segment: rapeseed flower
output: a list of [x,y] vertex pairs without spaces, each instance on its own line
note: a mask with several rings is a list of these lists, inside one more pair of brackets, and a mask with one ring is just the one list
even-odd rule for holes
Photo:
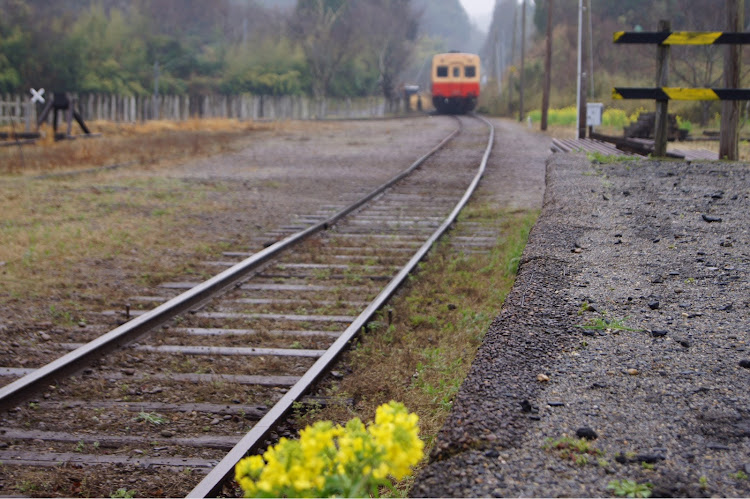
[[422,459],[424,444],[419,438],[418,417],[410,413],[402,403],[392,402],[378,407],[375,422],[366,427],[358,418],[351,419],[344,427],[326,421],[317,423],[302,430],[298,440],[281,439],[277,445],[269,449],[261,456],[251,456],[240,461],[235,469],[235,477],[246,497],[361,497],[365,495],[377,496],[379,486],[393,487],[389,477],[399,480],[411,473],[411,468]]

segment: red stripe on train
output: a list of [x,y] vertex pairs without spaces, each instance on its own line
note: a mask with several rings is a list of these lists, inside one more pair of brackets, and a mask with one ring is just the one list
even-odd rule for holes
[[433,97],[474,97],[478,96],[480,87],[479,83],[461,83],[458,82],[454,83],[433,83],[432,88],[432,93]]

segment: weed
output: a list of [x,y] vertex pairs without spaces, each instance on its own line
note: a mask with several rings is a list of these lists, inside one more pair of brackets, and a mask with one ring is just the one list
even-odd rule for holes
[[320,269],[315,269],[312,273],[313,277],[316,279],[325,280],[330,278],[332,274],[332,269],[328,268],[318,268]]
[[749,479],[748,474],[741,470],[731,474],[729,476],[734,479],[739,481],[742,480],[747,480]]
[[655,469],[655,465],[654,464],[644,461],[640,463],[643,469],[648,471],[652,471]]
[[306,418],[309,420],[314,420],[317,415],[321,412],[322,407],[320,403],[314,400],[308,402],[294,402],[292,408],[295,419],[299,419]]
[[50,305],[49,310],[50,314],[54,321],[62,325],[70,326],[76,322],[71,312],[66,310],[61,310],[57,309],[54,305]]
[[23,480],[14,486],[19,492],[26,493],[32,491],[38,490],[40,486],[28,480]]
[[699,479],[699,485],[702,490],[706,490],[708,487],[708,480],[706,476],[701,476]]
[[85,443],[81,440],[82,441],[78,441],[74,449],[74,452],[82,453],[85,449]]
[[135,419],[137,421],[141,421],[152,424],[157,425],[164,424],[168,422],[167,418],[157,413],[149,413],[141,411]]
[[586,324],[575,326],[578,327],[589,330],[600,330],[608,332],[617,331],[627,331],[636,332],[640,330],[627,327],[625,323],[628,318],[620,318],[622,319],[615,318],[609,319],[606,312],[603,312],[601,317],[589,319]]
[[602,153],[598,152],[588,152],[587,155],[588,160],[595,164],[609,164],[622,162],[626,157],[619,155],[606,155]]
[[565,436],[558,439],[548,438],[543,446],[544,449],[551,452],[556,452],[560,458],[574,461],[577,465],[582,466],[589,463],[589,456],[598,456],[602,455],[602,451],[593,447],[589,441],[583,438],[579,439]]
[[653,485],[649,483],[641,484],[631,480],[624,479],[620,480],[611,480],[607,486],[607,490],[611,490],[616,495],[620,497],[641,498],[646,498],[650,497],[652,493],[651,490]]
[[136,494],[136,490],[129,490],[125,488],[120,488],[110,495],[111,498],[124,499],[129,499],[134,498]]
[[28,406],[30,409],[35,410],[39,408],[39,403],[37,402],[29,402]]

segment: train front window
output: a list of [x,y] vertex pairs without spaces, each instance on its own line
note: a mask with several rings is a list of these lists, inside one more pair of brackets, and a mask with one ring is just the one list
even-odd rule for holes
[[460,68],[458,67],[453,67],[452,70],[453,68],[452,74],[453,72],[453,77],[460,77]]
[[446,66],[438,66],[437,69],[437,77],[441,77],[443,78],[448,77],[448,67]]
[[472,78],[476,76],[476,67],[474,66],[466,66],[465,69],[465,77],[470,78]]

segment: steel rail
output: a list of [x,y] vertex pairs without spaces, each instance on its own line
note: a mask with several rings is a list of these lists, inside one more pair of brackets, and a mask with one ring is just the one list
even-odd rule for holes
[[399,272],[359,316],[351,324],[307,372],[266,414],[195,488],[188,494],[188,498],[216,497],[227,479],[233,476],[235,464],[249,453],[257,452],[260,446],[281,419],[287,415],[295,402],[325,373],[332,362],[343,352],[347,345],[386,303],[430,250],[432,246],[448,229],[453,223],[474,192],[485,171],[494,141],[494,127],[489,121],[479,116],[473,115],[488,125],[490,136],[477,173],[462,197],[450,214]]
[[312,235],[327,229],[343,217],[362,206],[414,171],[430,157],[445,146],[461,129],[461,122],[458,126],[438,144],[403,171],[355,202],[345,207],[328,218],[281,240],[200,284],[169,300],[148,312],[133,319],[69,353],[1,388],[0,389],[0,410],[6,410],[11,408],[45,387],[54,384],[55,379],[77,372],[88,365],[95,359],[136,340],[143,335],[178,315],[189,311],[218,293],[236,284],[251,272],[282,252],[300,243]]

